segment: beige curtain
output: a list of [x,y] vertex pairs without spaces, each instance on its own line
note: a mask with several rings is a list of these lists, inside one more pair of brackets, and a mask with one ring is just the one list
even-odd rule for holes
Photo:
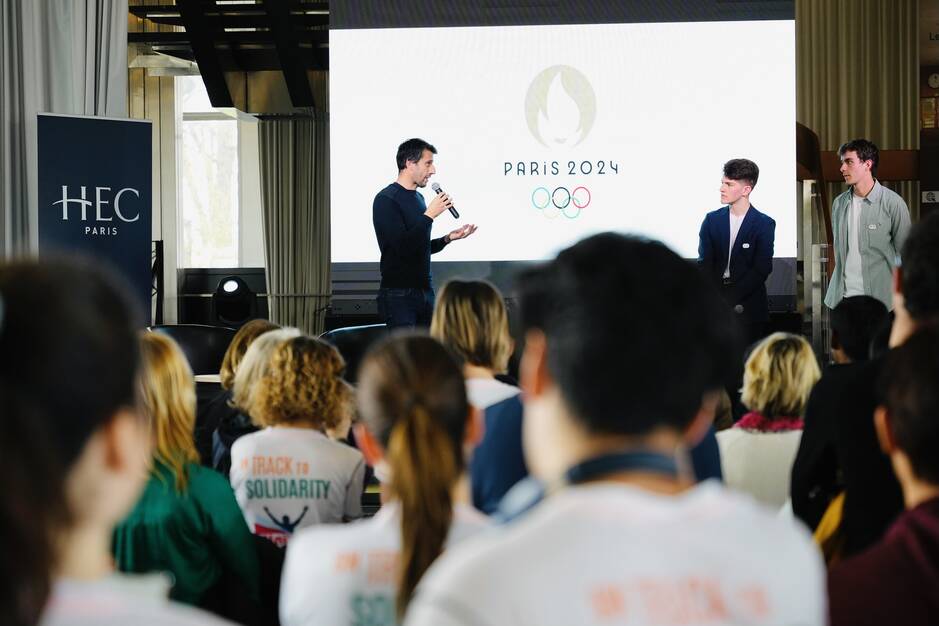
[[[796,0],[797,120],[818,133],[821,150],[834,150],[846,140],[861,137],[869,139],[883,149],[919,149],[918,95],[918,0]],[[916,181],[888,184],[902,196],[909,206],[914,219],[919,215],[919,187]],[[846,188],[841,184],[829,184],[830,199]]]
[[40,112],[125,117],[127,113],[127,0],[1,0],[0,5],[0,257],[35,251],[38,239],[36,114]]
[[329,143],[328,113],[310,113],[311,117],[267,118],[259,122],[260,161],[267,285],[271,320],[277,324],[295,326],[308,333],[318,336],[324,329],[325,310],[329,303],[330,291],[330,244],[328,147]]

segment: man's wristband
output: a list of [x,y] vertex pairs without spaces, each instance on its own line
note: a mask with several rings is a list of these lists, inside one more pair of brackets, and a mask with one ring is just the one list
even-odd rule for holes
[[450,243],[451,241],[449,234],[448,234],[444,236],[444,243],[445,245]]

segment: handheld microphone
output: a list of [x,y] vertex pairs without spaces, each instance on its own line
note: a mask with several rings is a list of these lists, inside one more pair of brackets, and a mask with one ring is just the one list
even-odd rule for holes
[[[438,183],[434,182],[431,186],[434,191],[439,195],[444,192],[441,187]],[[455,207],[451,205],[448,209],[451,214],[455,219],[459,219],[459,214]]]

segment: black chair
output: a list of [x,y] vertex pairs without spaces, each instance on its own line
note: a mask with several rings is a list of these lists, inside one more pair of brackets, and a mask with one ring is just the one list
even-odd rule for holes
[[164,334],[176,341],[184,353],[195,375],[214,374],[219,373],[224,355],[236,332],[233,328],[191,324],[182,325],[165,325],[151,326],[149,330]]
[[389,331],[385,324],[367,325],[333,329],[322,334],[320,338],[336,347],[344,359],[347,365],[345,379],[352,384],[356,384],[360,362],[371,345],[386,336]]

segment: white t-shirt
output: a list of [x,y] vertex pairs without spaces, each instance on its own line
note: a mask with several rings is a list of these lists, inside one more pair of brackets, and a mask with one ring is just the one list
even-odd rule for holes
[[731,211],[729,211],[729,239],[728,258],[727,265],[724,272],[723,277],[728,279],[730,276],[730,263],[733,247],[741,225],[746,215],[746,211],[743,215],[737,216]]
[[716,437],[719,445],[723,478],[726,485],[749,494],[766,505],[778,509],[784,505],[789,496],[791,471],[803,431],[795,430],[780,432],[756,432],[738,428],[731,428],[717,433]]
[[[283,626],[318,624],[334,626],[367,624],[371,626],[396,626],[395,598],[396,594],[397,560],[400,548],[400,513],[395,503],[388,503],[373,518],[342,526],[324,526],[303,530],[292,539],[288,548],[282,576],[280,602],[280,619]],[[454,508],[453,520],[447,540],[448,547],[489,527],[489,519],[469,506],[459,505]]]
[[406,626],[500,626],[504,624],[552,626],[628,624],[633,625],[822,625],[826,623],[825,572],[820,554],[805,529],[782,521],[747,497],[729,491],[710,480],[674,498],[620,484],[604,483],[568,488],[552,496],[520,520],[455,547],[436,563],[423,579],[405,621]]
[[41,626],[220,626],[230,623],[210,614],[188,606],[169,601],[164,593],[156,595],[146,588],[152,585],[140,585],[136,579],[143,577],[135,575],[117,574],[95,581],[60,580],[54,583],[51,595],[40,621]]
[[847,250],[845,259],[844,278],[845,286],[844,297],[864,295],[864,288],[862,266],[863,262],[860,250],[860,217],[863,198],[853,194],[848,217],[848,227]]
[[231,448],[231,484],[250,530],[283,547],[295,529],[322,523],[338,523],[360,517],[365,466],[362,454],[354,448],[331,440],[319,431],[307,428],[270,427],[239,438]]
[[490,406],[514,396],[521,392],[518,387],[505,383],[493,378],[470,378],[466,380],[466,386],[469,403],[480,410],[484,410]]

